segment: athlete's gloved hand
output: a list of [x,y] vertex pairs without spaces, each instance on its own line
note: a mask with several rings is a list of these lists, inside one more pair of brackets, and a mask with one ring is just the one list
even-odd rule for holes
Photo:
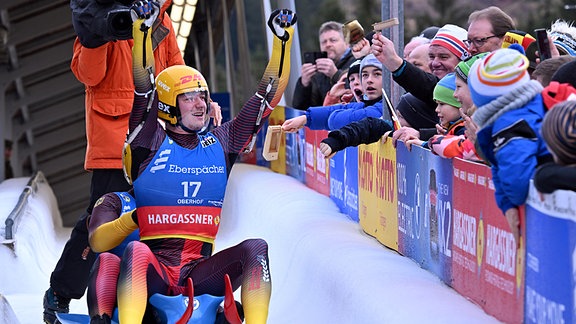
[[151,28],[158,16],[160,12],[160,6],[158,2],[154,1],[146,1],[138,1],[133,4],[130,11],[131,13],[132,21],[135,22],[138,20],[142,19],[144,20],[139,28],[143,31]]
[[277,9],[271,13],[268,21],[268,25],[274,34],[283,41],[287,41],[290,35],[284,30],[295,24],[297,20],[296,13],[295,13],[289,9]]

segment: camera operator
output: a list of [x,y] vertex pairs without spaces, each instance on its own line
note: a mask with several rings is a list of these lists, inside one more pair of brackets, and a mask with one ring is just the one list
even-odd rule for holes
[[[87,222],[97,199],[107,193],[117,191],[128,191],[131,187],[125,179],[122,169],[122,150],[128,127],[128,122],[134,95],[134,86],[132,78],[132,23],[128,11],[133,1],[79,0],[72,0],[73,24],[78,37],[75,41],[71,69],[79,81],[85,85],[85,104],[87,147],[85,162],[85,169],[92,173],[90,195],[90,201],[86,211],[77,222],[54,270],[51,275],[49,288],[44,295],[44,322],[49,324],[58,323],[54,312],[68,313],[70,298],[78,299],[82,297],[86,289],[90,270],[95,260],[95,255],[90,248],[88,238]],[[172,0],[159,0],[160,13],[152,31],[156,74],[169,66],[184,64],[176,39],[170,18],[165,12]],[[123,23],[123,19],[128,19],[128,35]],[[143,1],[140,4],[151,6],[151,2]]]
[[342,24],[332,21],[328,21],[321,25],[319,32],[320,50],[327,53],[328,58],[320,58],[316,59],[315,64],[309,63],[303,63],[301,70],[301,76],[297,82],[293,96],[292,107],[301,110],[305,110],[312,106],[322,106],[325,96],[331,88],[339,79],[343,71],[347,69],[356,59],[353,55],[348,43],[345,40],[342,28]]

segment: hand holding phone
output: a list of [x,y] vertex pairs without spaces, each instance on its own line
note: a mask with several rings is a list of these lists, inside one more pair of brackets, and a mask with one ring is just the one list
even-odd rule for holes
[[304,63],[306,63],[315,64],[317,59],[322,58],[327,58],[327,52],[323,51],[324,52],[305,52],[304,55]]
[[545,28],[541,28],[539,29],[535,29],[537,46],[538,46],[538,50],[540,61],[541,62],[552,57],[550,47],[550,45],[547,32]]

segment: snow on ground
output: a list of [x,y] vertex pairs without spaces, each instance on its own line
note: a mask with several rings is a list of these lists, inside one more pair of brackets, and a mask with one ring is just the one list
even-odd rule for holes
[[[457,323],[499,323],[496,319],[488,315],[479,307],[457,293],[432,274],[422,269],[414,262],[385,247],[363,232],[359,224],[348,219],[328,197],[322,196],[291,177],[274,173],[267,169],[238,163],[233,169],[226,196],[219,236],[216,242],[217,250],[234,245],[247,238],[262,238],[268,241],[273,288],[269,316],[269,323]],[[50,273],[70,232],[69,228],[62,228],[53,194],[49,186],[41,186],[37,194],[32,196],[29,207],[16,231],[14,249],[4,243],[0,248],[0,324],[23,324],[42,323],[42,296],[48,286]],[[0,185],[0,240],[4,235],[4,220],[15,205],[28,179],[21,178],[4,181]],[[85,299],[71,302],[71,312],[86,312]],[[16,312],[17,320],[11,317],[10,310]]]

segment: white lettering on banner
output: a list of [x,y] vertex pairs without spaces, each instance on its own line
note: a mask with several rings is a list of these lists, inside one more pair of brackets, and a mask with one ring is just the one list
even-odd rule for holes
[[407,190],[406,169],[406,165],[398,162],[397,165],[397,177],[398,191],[398,195],[405,195],[407,194]]
[[309,166],[313,166],[314,164],[314,153],[313,146],[312,144],[307,142],[308,143],[305,143],[306,150],[305,154],[306,158],[306,165]]
[[486,263],[501,271],[515,277],[516,255],[516,244],[512,233],[488,224],[486,234]]
[[190,174],[195,175],[208,174],[212,174],[225,173],[225,167],[216,165],[199,167],[182,167],[174,164],[170,164],[168,171],[169,173]]
[[412,227],[413,211],[413,207],[405,203],[398,201],[398,225],[399,231],[403,233],[413,239],[414,237],[414,232]]
[[319,148],[317,148],[316,151],[316,157],[317,169],[320,173],[325,174],[326,172],[326,160],[324,156]]
[[331,177],[330,182],[330,195],[340,200],[344,200],[343,183],[342,181],[339,181]]
[[454,210],[454,230],[453,228],[454,235],[453,244],[465,252],[473,256],[476,256],[476,242],[477,224],[475,218],[458,210]]
[[493,272],[489,270],[485,270],[485,276],[486,282],[491,284],[498,289],[505,292],[510,295],[514,295],[514,289],[515,285],[513,281],[508,280]]
[[438,199],[437,206],[439,233],[438,237],[439,241],[439,248],[442,253],[447,257],[451,257],[452,253],[449,243],[451,239],[450,234],[451,234],[450,227],[451,229],[452,213],[451,205],[450,201],[445,201]]
[[207,214],[148,214],[148,223],[152,225],[175,224],[193,224],[210,225],[214,225],[214,219],[213,215]]
[[526,267],[530,269],[537,273],[539,273],[539,261],[538,257],[528,252],[526,255]]
[[565,323],[564,317],[564,313],[566,310],[566,305],[557,303],[557,302],[551,300],[540,294],[530,286],[526,286],[526,305],[528,317],[532,323],[544,323],[561,324]]
[[357,211],[358,209],[358,195],[353,192],[349,190],[349,186],[347,184],[345,187],[346,202],[346,206],[350,207],[353,210]]

